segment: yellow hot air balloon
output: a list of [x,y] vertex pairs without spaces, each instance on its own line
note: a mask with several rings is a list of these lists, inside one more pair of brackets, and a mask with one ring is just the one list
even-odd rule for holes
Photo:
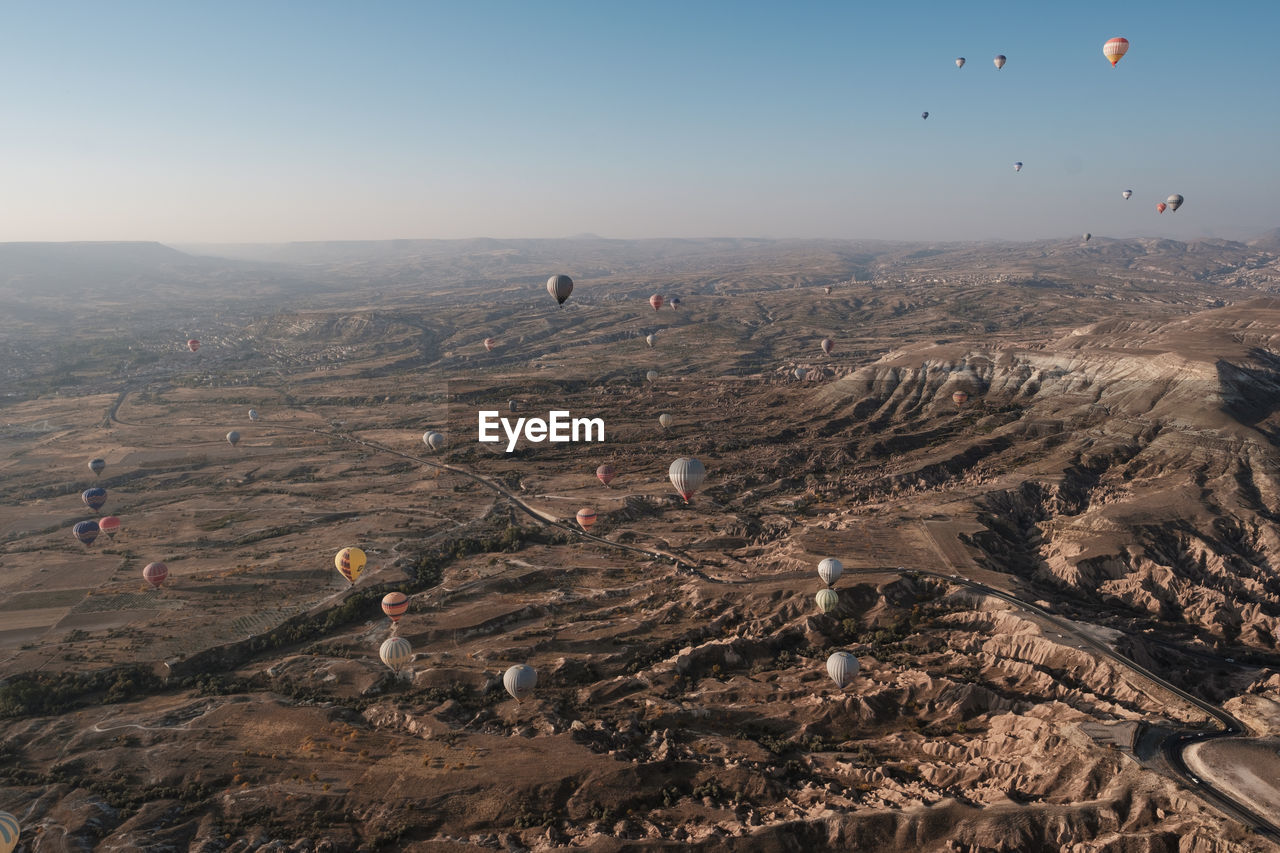
[[17,820],[13,815],[6,812],[0,811],[0,853],[10,853],[16,848],[20,834],[20,826]]
[[360,548],[348,547],[340,550],[335,557],[335,567],[353,586],[361,574],[366,563],[366,555]]

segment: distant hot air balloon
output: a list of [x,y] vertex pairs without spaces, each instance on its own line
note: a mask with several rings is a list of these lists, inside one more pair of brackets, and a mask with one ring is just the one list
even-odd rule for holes
[[366,555],[361,549],[354,547],[345,547],[335,554],[335,566],[341,575],[353,585],[357,581],[363,570],[366,563]]
[[95,475],[100,475],[106,466],[105,460],[100,458],[94,458],[88,464],[88,466]]
[[803,381],[809,376],[808,369],[796,367],[793,372],[794,377],[798,380]]
[[596,470],[596,476],[607,488],[616,475],[616,472],[612,465],[606,464],[601,464]]
[[77,539],[87,546],[92,545],[98,535],[99,531],[98,522],[90,520],[77,523],[73,528],[73,533]]
[[816,601],[820,610],[824,614],[829,614],[838,608],[839,604],[839,595],[833,590],[828,588],[824,588],[819,590],[815,597]]
[[537,674],[533,667],[526,664],[512,665],[503,675],[503,684],[508,693],[519,702],[530,696],[536,686],[537,680]]
[[833,558],[824,558],[818,565],[818,573],[823,582],[829,586],[833,586],[843,573],[843,564],[839,559]]
[[929,117],[929,113],[930,112],[926,111],[922,113],[922,119],[928,120],[926,119]]
[[387,638],[380,646],[379,655],[383,663],[394,672],[398,673],[401,668],[412,660],[413,654],[412,647],[408,640],[398,636]]
[[233,447],[237,445],[240,440],[240,435],[238,431],[232,430],[226,434],[226,439]]
[[1114,68],[1118,62],[1126,53],[1129,48],[1129,41],[1125,38],[1119,37],[1109,39],[1104,45],[1103,52],[1105,57],[1109,60]]
[[546,287],[548,291],[557,301],[561,306],[568,299],[573,289],[573,281],[569,276],[561,274],[552,276],[548,279]]
[[969,394],[962,390],[956,390],[951,396],[953,403],[958,407],[965,405],[969,399]]
[[659,377],[658,371],[653,370],[649,370],[646,374],[646,380],[651,383],[656,382]]
[[258,421],[259,415],[256,409],[252,408],[248,410],[248,416],[251,421]]
[[1086,232],[1082,235],[1082,239],[1084,242],[1088,242],[1091,238],[1091,233]]
[[200,341],[195,339],[191,339],[187,341],[187,345],[190,351],[194,353],[200,348]]
[[966,61],[964,57],[958,57],[955,62],[957,68],[962,68]]
[[515,399],[510,399],[508,402],[508,407],[509,411],[514,412],[518,410],[519,405],[519,401]]
[[653,348],[656,343],[656,335],[651,333],[646,336],[645,341],[649,348]]
[[667,302],[673,310],[677,310],[682,303],[680,297],[674,296],[667,300]]
[[114,516],[109,516],[99,519],[98,524],[101,532],[107,534],[108,538],[113,539],[115,534],[118,532],[121,526],[121,522],[119,518]]
[[997,55],[993,60],[996,70],[1003,68],[1007,61],[1006,57],[1003,55]]
[[706,474],[705,468],[699,460],[693,458],[681,457],[673,462],[669,469],[669,476],[672,483],[687,504],[690,499],[703,484]]
[[442,433],[435,431],[426,431],[423,436],[423,441],[432,451],[438,451],[444,447],[445,439]]
[[1184,200],[1181,195],[1176,193],[1169,196],[1166,201],[1170,210],[1174,212],[1182,205]]
[[12,853],[16,848],[20,834],[20,826],[17,820],[13,815],[6,812],[0,811],[0,853]]
[[1127,189],[1122,192],[1123,198],[1127,200],[1132,196],[1133,191],[1131,189]]
[[95,511],[99,509],[105,504],[107,497],[107,491],[101,487],[93,487],[82,492],[82,500],[87,506]]
[[163,585],[169,572],[167,566],[162,562],[157,561],[147,564],[144,568],[142,574],[144,580],[154,588],[158,588]]
[[662,413],[659,417],[659,424],[665,429],[669,428],[673,425],[674,421],[673,417],[667,413]]
[[829,355],[832,351],[834,347],[834,340],[828,337],[821,340],[820,345],[821,348],[824,353]]
[[649,298],[649,302],[655,311],[660,310],[663,303],[663,296],[660,294],[654,294]]
[[1020,161],[1014,163],[1013,167],[1016,172],[1020,172],[1024,164]]
[[409,606],[409,600],[406,595],[398,591],[393,591],[385,595],[382,600],[381,605],[384,612],[390,619],[393,623],[397,623],[407,610]]
[[830,295],[833,289],[829,286],[825,287],[824,288],[824,294],[826,295]]
[[1164,202],[1156,203],[1156,208],[1158,213],[1161,214],[1166,211],[1166,205]]
[[578,510],[576,514],[576,519],[578,523],[584,531],[588,530],[596,523],[597,515],[594,509],[585,507]]
[[832,654],[827,660],[827,672],[841,690],[853,681],[860,669],[860,664],[856,656],[847,652],[839,651]]

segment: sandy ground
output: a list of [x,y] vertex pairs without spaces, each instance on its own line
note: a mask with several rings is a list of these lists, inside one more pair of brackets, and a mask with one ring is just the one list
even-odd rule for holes
[[1280,739],[1260,740],[1245,740],[1233,738],[1222,738],[1192,745],[1183,753],[1187,766],[1200,777],[1229,791],[1233,797],[1251,805],[1259,814],[1275,816],[1280,815]]

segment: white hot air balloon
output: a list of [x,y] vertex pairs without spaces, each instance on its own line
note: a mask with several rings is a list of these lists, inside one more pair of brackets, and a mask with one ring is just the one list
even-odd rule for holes
[[659,423],[664,429],[668,429],[673,425],[674,421],[673,417],[669,414],[663,412],[659,417]]
[[651,333],[646,336],[645,341],[649,348],[653,348],[656,343],[656,335]]
[[435,431],[426,431],[423,436],[423,441],[432,451],[438,451],[443,448],[445,441],[443,434]]
[[647,381],[651,383],[655,383],[659,377],[658,371],[651,370],[646,373],[646,377]]
[[824,588],[819,590],[815,597],[817,605],[823,614],[828,614],[836,610],[839,604],[839,598],[837,593],[833,589]]
[[394,636],[383,642],[379,651],[380,658],[393,672],[397,672],[412,660],[413,651],[409,641],[399,636]]
[[508,693],[520,703],[532,694],[537,682],[537,674],[534,668],[526,664],[517,664],[507,669],[503,677],[503,684]]
[[856,656],[848,652],[840,651],[834,653],[827,659],[827,672],[841,690],[853,681],[860,669],[860,664]]
[[834,585],[841,576],[843,572],[843,564],[839,559],[833,558],[824,558],[818,565],[818,573],[820,577],[829,587]]
[[697,459],[682,457],[673,462],[669,469],[670,480],[686,503],[704,482],[706,474],[704,465]]

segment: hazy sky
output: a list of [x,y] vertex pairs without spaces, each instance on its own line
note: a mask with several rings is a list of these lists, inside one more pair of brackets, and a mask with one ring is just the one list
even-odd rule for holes
[[[0,241],[153,239],[168,242],[262,241],[492,236],[773,236],[914,239],[1033,238],[1092,232],[1098,236],[1240,236],[1280,225],[1280,66],[1276,51],[1280,2],[810,2],[552,0],[424,2],[50,2],[8,3],[0,30]],[[1114,70],[1101,53],[1105,39],[1127,36],[1132,49]],[[1187,197],[1182,211],[1157,217],[1153,204],[1174,191]],[[992,67],[997,52],[1009,56],[1003,71]]]

